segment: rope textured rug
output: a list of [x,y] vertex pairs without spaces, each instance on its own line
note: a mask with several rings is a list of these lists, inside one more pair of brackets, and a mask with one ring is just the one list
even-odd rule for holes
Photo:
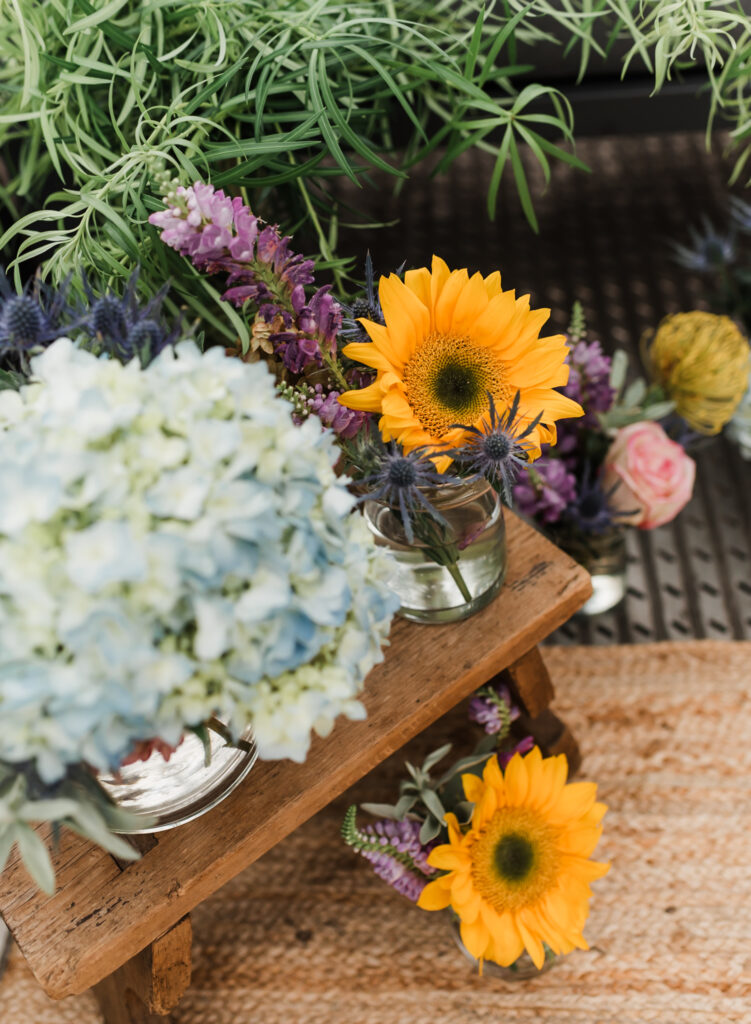
[[[444,916],[419,912],[374,877],[368,864],[342,846],[336,833],[345,807],[356,800],[391,799],[405,753],[414,759],[448,739],[464,743],[470,736],[463,704],[194,912],[195,949],[193,986],[173,1017],[177,1024],[459,1024],[504,1021],[544,1024],[738,1024],[751,1021],[751,874],[748,854],[751,831],[751,699],[748,685],[751,644],[695,641],[610,648],[551,648],[544,653],[559,692],[556,704],[582,743],[585,775],[599,781],[601,796],[610,806],[598,859],[612,859],[612,872],[598,883],[586,932],[592,949],[571,955],[535,981],[511,983],[477,978],[456,949]],[[0,987],[1,1024],[99,1024],[100,1018],[90,995],[53,1003],[41,993],[15,948]]]

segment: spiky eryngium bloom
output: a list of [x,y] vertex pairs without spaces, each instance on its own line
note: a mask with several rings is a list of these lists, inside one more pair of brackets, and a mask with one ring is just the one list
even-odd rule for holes
[[139,301],[136,289],[139,273],[137,268],[131,276],[122,297],[110,292],[98,295],[93,291],[88,281],[84,278],[84,285],[89,303],[89,313],[82,321],[81,327],[91,340],[92,344],[86,347],[99,348],[114,358],[126,362],[137,356],[144,367],[165,348],[175,343],[180,335],[181,323],[168,326],[162,315],[162,305],[168,292],[168,285],[164,285],[160,291],[143,305]]
[[409,543],[414,543],[414,531],[412,519],[415,513],[424,512],[442,526],[449,527],[444,518],[431,503],[424,492],[426,488],[443,487],[448,483],[461,482],[438,472],[424,448],[414,449],[408,453],[402,453],[392,441],[377,453],[378,468],[361,481],[370,488],[364,498],[383,501],[398,511]]
[[534,448],[535,442],[529,439],[542,419],[542,411],[532,420],[525,423],[518,416],[521,393],[517,392],[510,406],[498,414],[493,394],[488,393],[489,417],[483,420],[480,427],[472,425],[454,425],[467,433],[469,437],[465,444],[449,453],[461,467],[471,470],[474,479],[484,477],[501,495],[509,506],[512,501],[512,488],[519,470],[528,463],[530,449]]
[[83,310],[78,306],[73,306],[68,299],[69,278],[54,290],[37,276],[19,293],[12,288],[4,270],[0,267],[0,359],[16,361],[22,370],[26,369],[28,355],[77,328],[83,321]]
[[[735,241],[732,231],[725,234],[719,233],[707,217],[703,217],[701,229],[694,227],[688,228],[692,243],[687,246],[677,243],[672,244],[673,254],[677,263],[686,269],[700,273],[711,273],[733,262],[735,258]],[[736,206],[730,207],[735,212]]]

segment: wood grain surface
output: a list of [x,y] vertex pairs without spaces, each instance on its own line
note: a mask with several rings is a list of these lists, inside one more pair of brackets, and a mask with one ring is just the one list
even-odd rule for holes
[[200,903],[423,729],[566,621],[591,593],[590,577],[574,562],[512,514],[507,514],[510,564],[506,583],[493,604],[465,622],[430,627],[396,620],[385,660],[367,678],[364,700],[369,716],[361,722],[340,721],[327,740],[315,739],[305,764],[266,761],[255,766],[247,781],[216,808],[194,822],[157,836],[157,842],[140,860],[122,869],[108,853],[67,832],[55,857],[58,891],[50,898],[35,889],[16,857],[0,876],[0,909],[40,984],[54,999],[85,991],[130,959]]

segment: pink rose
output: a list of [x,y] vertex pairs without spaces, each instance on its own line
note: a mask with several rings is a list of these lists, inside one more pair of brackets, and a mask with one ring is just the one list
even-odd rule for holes
[[651,529],[671,521],[691,498],[695,477],[696,465],[680,445],[668,438],[663,428],[656,423],[647,421],[627,426],[619,430],[605,458],[603,480],[606,493],[616,487],[609,500],[611,507],[622,513],[634,513],[625,521],[642,529]]

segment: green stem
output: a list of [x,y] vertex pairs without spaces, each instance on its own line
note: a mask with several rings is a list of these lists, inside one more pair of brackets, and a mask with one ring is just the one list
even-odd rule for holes
[[446,562],[445,566],[456,584],[461,593],[464,600],[469,604],[472,600],[472,596],[461,573],[457,562]]

